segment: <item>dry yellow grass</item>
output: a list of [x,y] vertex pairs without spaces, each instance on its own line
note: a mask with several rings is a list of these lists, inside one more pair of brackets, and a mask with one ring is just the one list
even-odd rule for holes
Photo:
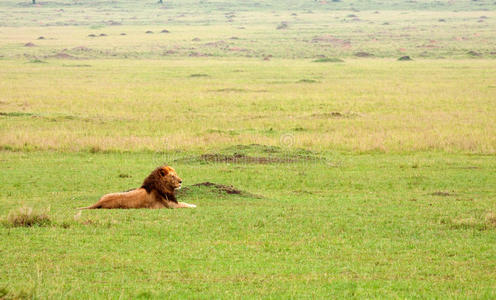
[[[291,146],[322,150],[380,151],[417,151],[438,150],[451,152],[496,153],[496,87],[491,79],[496,77],[496,62],[492,60],[425,60],[404,63],[386,59],[350,60],[340,64],[321,64],[303,60],[275,60],[267,62],[244,59],[192,59],[186,60],[102,60],[88,61],[50,60],[46,63],[25,63],[18,61],[0,61],[0,126],[0,145],[5,148],[22,149],[95,150],[161,150],[218,148],[226,145],[252,143],[280,145],[282,137],[291,135]],[[315,82],[300,82],[303,78]],[[198,78],[194,74],[207,75]]]

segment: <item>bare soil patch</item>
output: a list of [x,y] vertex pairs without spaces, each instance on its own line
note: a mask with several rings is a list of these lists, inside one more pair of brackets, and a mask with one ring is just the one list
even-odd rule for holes
[[288,27],[288,23],[284,21],[282,22],[278,25],[276,29],[279,30],[287,29]]
[[244,155],[246,154],[236,153],[231,155],[219,154],[216,153],[212,154],[205,154],[201,155],[197,160],[206,162],[227,163],[241,164],[239,163],[259,164],[284,163],[292,162],[296,162],[298,160],[297,158],[289,157],[252,156]]
[[313,43],[323,43],[334,44],[332,45],[347,47],[351,46],[351,42],[348,40],[340,39],[335,37],[331,35],[319,35],[321,36],[316,36],[310,41]]
[[320,58],[319,58],[313,61],[314,62],[322,63],[327,62],[334,62],[332,63],[340,62],[344,62],[344,60],[337,58],[332,58],[322,57]]
[[30,117],[35,115],[31,113],[21,112],[0,112],[0,116],[11,117]]
[[231,146],[224,149],[224,150],[233,151],[257,151],[265,153],[278,153],[282,152],[282,151],[281,147],[275,146],[266,145],[258,144],[251,144],[247,145],[240,144],[232,146]]
[[220,194],[237,195],[245,197],[256,198],[260,199],[264,197],[259,195],[253,194],[249,192],[243,191],[231,185],[219,184],[207,181],[208,182],[203,182],[191,185],[183,188],[175,193],[179,197],[185,196],[191,193],[194,189],[199,188],[207,188],[212,192]]
[[193,73],[195,74],[190,74],[189,78],[190,77],[206,77],[210,76],[208,74],[200,73]]
[[223,40],[218,40],[220,41],[213,42],[209,42],[204,44],[204,46],[210,47],[223,48],[227,47],[228,45],[228,43]]
[[73,51],[77,51],[86,52],[91,51],[91,49],[84,46],[80,46],[72,48]]
[[30,60],[29,63],[46,63],[46,62],[39,59],[32,59],[34,60]]
[[246,92],[249,90],[238,88],[220,88],[222,89],[211,90],[209,91],[216,92]]
[[77,57],[70,55],[66,53],[58,53],[54,55],[46,56],[46,58],[50,58],[63,59],[78,59]]
[[66,67],[77,67],[75,68],[84,67],[82,68],[87,67],[91,67],[91,65],[87,64],[65,64],[61,66]]
[[360,52],[356,52],[354,55],[357,57],[369,57],[374,56],[370,53],[361,51]]
[[357,113],[353,112],[339,112],[335,111],[333,112],[315,113],[311,115],[312,118],[329,119],[344,119],[355,118],[361,116]]
[[266,92],[268,91],[263,89],[259,90],[251,90],[239,88],[220,88],[222,89],[208,90],[211,92]]
[[437,191],[435,192],[430,194],[430,195],[437,196],[447,197],[450,196],[456,196],[456,194],[448,192],[441,191]]
[[198,52],[192,52],[187,56],[194,57],[203,57],[208,56],[207,54]]
[[220,191],[230,194],[241,194],[242,192],[242,191],[236,188],[231,185],[229,186],[220,184],[216,184],[211,182],[205,182],[196,184],[192,185],[194,186],[203,186],[212,187]]

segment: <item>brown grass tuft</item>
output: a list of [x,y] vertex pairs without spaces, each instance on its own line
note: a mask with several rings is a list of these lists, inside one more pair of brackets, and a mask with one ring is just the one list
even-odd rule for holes
[[493,212],[489,212],[483,217],[478,217],[480,218],[472,217],[445,219],[441,220],[441,223],[449,225],[453,229],[474,229],[482,231],[484,230],[488,230],[496,228],[496,214]]
[[17,210],[11,211],[8,215],[7,219],[4,222],[6,226],[11,227],[24,227],[45,226],[50,225],[52,222],[50,218],[47,213],[50,210],[44,211],[39,212],[35,211],[30,207],[22,207]]
[[496,227],[496,213],[492,212],[488,212],[485,217],[485,220],[487,224],[491,226]]

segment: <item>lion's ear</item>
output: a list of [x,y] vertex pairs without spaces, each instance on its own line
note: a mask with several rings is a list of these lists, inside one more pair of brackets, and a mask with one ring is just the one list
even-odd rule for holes
[[166,172],[168,171],[162,168],[159,170],[159,174],[162,176],[163,176],[167,175],[168,172]]

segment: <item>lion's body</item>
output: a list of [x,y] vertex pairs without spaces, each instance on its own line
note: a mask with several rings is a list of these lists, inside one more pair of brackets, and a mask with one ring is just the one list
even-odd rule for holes
[[126,192],[106,194],[100,198],[98,202],[93,205],[80,209],[101,209],[99,208],[109,209],[122,208],[120,209],[143,208],[157,209],[160,208],[176,208],[197,207],[194,205],[176,201],[174,190],[180,188],[182,181],[171,167],[159,167],[152,172],[145,180],[143,184],[140,188]]

